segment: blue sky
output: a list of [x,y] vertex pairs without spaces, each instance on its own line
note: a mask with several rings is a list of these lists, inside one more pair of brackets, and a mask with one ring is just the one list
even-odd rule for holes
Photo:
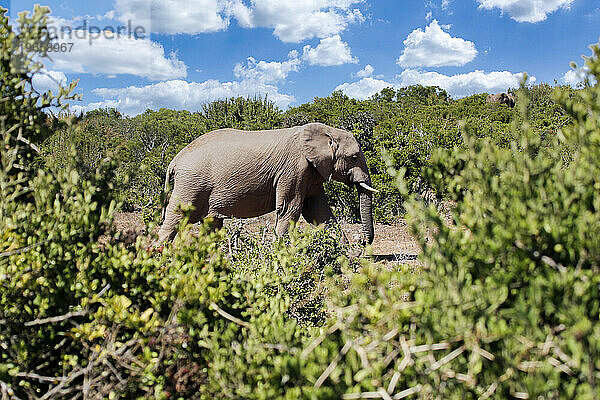
[[[33,82],[39,90],[52,88],[55,83],[79,79],[78,90],[84,97],[73,109],[115,107],[130,115],[162,107],[195,111],[204,103],[225,97],[266,95],[283,109],[341,90],[350,96],[363,99],[388,86],[398,87],[414,84],[443,86],[454,98],[483,92],[496,93],[517,86],[525,70],[534,82],[577,84],[581,74],[570,70],[569,62],[582,63],[581,55],[590,55],[589,45],[598,42],[600,31],[600,2],[593,0],[202,0],[143,0],[77,1],[53,0],[42,3],[51,7],[55,27],[81,28],[81,35],[61,38],[58,43],[74,43],[71,52],[56,53],[46,63],[46,70]],[[0,1],[13,18],[21,10],[32,10],[36,0]],[[110,32],[129,24],[140,29],[137,36]]]

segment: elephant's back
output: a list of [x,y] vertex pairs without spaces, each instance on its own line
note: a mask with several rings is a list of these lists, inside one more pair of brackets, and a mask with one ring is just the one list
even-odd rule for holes
[[177,157],[196,151],[206,151],[220,153],[226,150],[230,151],[236,148],[261,148],[273,146],[279,141],[288,136],[294,132],[294,128],[287,128],[264,131],[246,131],[227,128],[209,132],[202,135],[197,138],[181,150]]
[[288,147],[294,145],[295,128],[287,128],[265,131],[244,131],[232,129],[221,129],[209,132],[197,138],[180,151],[172,161],[176,170],[210,170],[213,176],[230,175],[239,170],[261,170],[270,166],[277,159],[289,151]]

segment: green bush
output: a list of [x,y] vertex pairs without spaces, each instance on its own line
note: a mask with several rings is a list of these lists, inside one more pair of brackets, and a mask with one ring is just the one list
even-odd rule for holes
[[359,264],[357,258],[349,259],[347,255],[350,251],[349,246],[341,243],[341,231],[339,227],[329,226],[319,229],[310,229],[301,233],[293,226],[288,237],[271,241],[267,240],[266,228],[259,234],[242,233],[240,225],[233,224],[228,228],[229,234],[227,238],[228,246],[224,249],[229,251],[232,267],[238,270],[247,270],[252,271],[276,269],[280,273],[291,268],[293,277],[284,288],[294,303],[288,314],[303,325],[316,326],[322,325],[326,318],[326,311],[324,305],[324,295],[326,291],[326,282],[330,276],[341,278],[342,269],[349,271],[355,270]]
[[[523,123],[515,125],[508,144],[496,144],[492,138],[478,139],[472,130],[466,129],[464,145],[450,150],[439,148],[433,151],[425,176],[432,184],[446,188],[448,198],[456,203],[449,225],[433,208],[413,200],[407,204],[411,229],[422,244],[424,269],[417,280],[367,269],[354,280],[364,286],[351,291],[357,296],[339,296],[336,317],[329,322],[328,334],[315,349],[329,355],[329,367],[314,384],[321,384],[321,393],[345,394],[345,398],[381,397],[417,394],[421,398],[544,398],[587,399],[600,397],[597,381],[600,370],[600,292],[600,245],[596,233],[599,227],[600,188],[600,86],[596,85],[574,97],[572,91],[558,88],[552,95],[573,122],[548,144],[527,121],[528,99],[526,90],[520,91],[519,100]],[[596,45],[593,58],[586,63],[596,78],[600,77],[600,49]],[[568,164],[564,162],[561,153],[564,145],[573,150]],[[407,194],[406,183],[401,181],[401,191]]]
[[[448,188],[449,199],[457,201],[452,227],[444,225],[441,219],[417,207],[412,208],[413,231],[421,238],[426,227],[437,231],[432,244],[423,248],[427,269],[423,289],[415,299],[425,304],[437,304],[421,315],[421,329],[431,342],[455,337],[465,350],[446,367],[469,378],[464,385],[448,386],[447,397],[469,394],[476,397],[488,392],[501,397],[513,396],[517,393],[528,393],[530,398],[592,398],[599,395],[597,384],[600,332],[598,328],[598,265],[600,249],[594,233],[599,223],[597,207],[600,202],[598,190],[599,87],[584,91],[578,101],[570,100],[570,90],[557,90],[555,98],[575,124],[567,128],[548,146],[526,120],[515,129],[509,148],[498,147],[489,141],[468,140],[468,151],[437,151],[427,175],[440,186]],[[568,167],[563,163],[559,152],[560,144],[572,145],[576,150]],[[600,73],[599,49],[595,48],[596,56],[589,64],[595,74]],[[518,102],[524,113],[528,106],[528,96],[522,92]],[[444,381],[442,368],[435,379]],[[487,350],[492,356],[479,352],[478,347]]]
[[208,128],[207,131],[224,128],[230,128],[246,130],[257,130],[272,129],[281,127],[282,121],[282,114],[274,102],[269,101],[267,97],[243,98],[239,97],[217,101],[203,105],[201,114]]
[[[20,110],[25,121],[38,121],[32,132],[56,126],[59,132],[48,139],[48,146],[64,153],[48,152],[45,164],[31,164],[26,171],[15,172],[15,166],[40,143],[32,140],[28,149],[10,136],[20,125],[17,119],[1,126],[3,145],[0,149],[0,289],[0,394],[10,398],[63,398],[81,395],[93,397],[213,398],[226,393],[238,398],[283,396],[288,389],[295,391],[301,371],[290,374],[292,362],[277,344],[285,341],[290,347],[300,347],[315,325],[322,324],[326,316],[323,306],[326,278],[345,264],[338,237],[316,231],[306,236],[295,233],[273,244],[261,265],[241,264],[242,250],[232,255],[231,265],[220,250],[225,244],[223,236],[202,226],[198,236],[182,230],[174,245],[157,254],[149,253],[141,237],[133,247],[119,243],[111,229],[111,220],[118,203],[114,186],[122,167],[104,158],[119,134],[129,133],[133,144],[137,135],[151,135],[150,124],[119,132],[131,122],[111,110],[94,112],[80,120],[47,121],[37,101],[28,101]],[[20,87],[37,72],[33,68],[25,77],[13,77],[3,63],[3,94],[10,84]],[[44,30],[43,9],[36,9],[31,23]],[[159,126],[162,113],[150,114]],[[79,163],[81,158],[97,159],[96,163]],[[85,142],[99,132],[103,133],[96,141]],[[166,117],[164,124],[181,119]]]
[[51,39],[46,25],[49,8],[37,5],[32,16],[24,12],[19,14],[17,29],[10,25],[6,9],[0,7],[0,63],[1,67],[0,84],[0,127],[4,132],[3,141],[13,149],[16,158],[12,164],[11,173],[35,173],[35,168],[30,167],[39,152],[39,145],[50,133],[45,123],[47,115],[44,111],[52,108],[60,110],[65,108],[65,101],[77,98],[72,92],[77,82],[72,82],[67,88],[60,88],[59,93],[54,94],[50,91],[43,93],[37,92],[32,84],[32,76],[42,68],[40,60],[47,56],[45,53],[29,53],[26,48],[45,48],[40,43],[46,43]]

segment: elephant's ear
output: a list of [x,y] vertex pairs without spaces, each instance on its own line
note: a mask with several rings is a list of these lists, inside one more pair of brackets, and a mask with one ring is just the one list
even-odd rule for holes
[[320,124],[308,124],[302,131],[300,135],[301,145],[302,151],[305,157],[318,171],[325,181],[329,180],[332,174],[335,156],[338,145],[328,132],[328,127]]

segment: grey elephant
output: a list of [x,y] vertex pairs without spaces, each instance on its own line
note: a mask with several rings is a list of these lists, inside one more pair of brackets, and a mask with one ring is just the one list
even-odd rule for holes
[[364,238],[367,243],[372,243],[374,236],[372,213],[372,193],[378,192],[371,187],[371,180],[364,155],[357,140],[351,133],[319,123],[311,123],[291,128],[261,131],[243,131],[231,129],[221,129],[207,133],[197,138],[178,153],[169,165],[165,181],[165,190],[169,189],[171,178],[174,182],[168,205],[163,209],[163,222],[158,234],[159,243],[173,240],[182,215],[177,211],[179,203],[194,205],[189,222],[195,223],[208,216],[212,217],[216,228],[222,227],[223,219],[230,217],[246,218],[259,216],[276,210],[276,234],[280,236],[288,232],[289,221],[297,221],[302,214],[308,222],[315,224],[326,223],[334,219],[325,194],[323,183],[331,179],[357,187]]
[[496,103],[505,104],[509,107],[511,108],[515,106],[515,98],[513,95],[509,94],[502,92],[504,93],[494,94],[489,94],[486,99],[486,103]]

